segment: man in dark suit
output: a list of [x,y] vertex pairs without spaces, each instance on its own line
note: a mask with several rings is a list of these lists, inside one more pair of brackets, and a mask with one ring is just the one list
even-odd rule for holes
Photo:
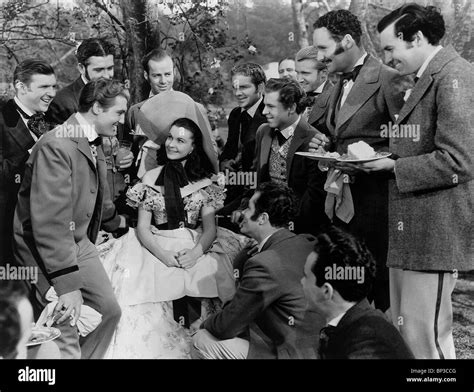
[[259,65],[252,63],[246,63],[232,68],[231,72],[233,92],[237,100],[238,106],[231,111],[228,121],[228,137],[223,152],[220,157],[220,165],[222,171],[228,170],[233,171],[241,170],[247,172],[253,170],[253,162],[255,155],[255,142],[256,132],[259,126],[267,121],[262,113],[263,109],[263,94],[266,78],[264,71]]
[[308,123],[321,132],[328,133],[325,123],[326,118],[325,115],[328,107],[329,99],[334,84],[328,78],[328,73],[326,64],[318,60],[318,50],[313,46],[302,48],[295,56],[296,64],[297,80],[308,96],[314,97],[314,104],[305,111],[305,118]]
[[257,184],[268,181],[272,181],[286,184],[294,191],[298,200],[298,206],[294,228],[296,233],[310,233],[314,234],[329,221],[324,212],[325,193],[324,188],[324,178],[318,168],[317,162],[295,154],[299,151],[307,151],[309,141],[319,132],[308,124],[302,116],[308,100],[301,86],[295,80],[281,79],[270,79],[266,84],[264,101],[265,107],[263,113],[266,117],[268,124],[264,124],[257,130],[257,149],[256,156]]
[[366,299],[374,279],[375,265],[373,257],[365,245],[346,232],[336,227],[331,227],[317,236],[313,252],[308,256],[304,269],[304,277],[300,280],[309,304],[309,308],[324,315],[327,324],[320,332],[319,353],[321,359],[411,359],[413,355],[395,327],[387,320],[382,312],[371,307]]
[[259,327],[262,338],[268,343],[266,354],[274,358],[315,358],[314,348],[317,340],[314,331],[312,337],[304,323],[322,324],[324,320],[313,313],[312,321],[305,312],[306,303],[300,282],[302,277],[304,261],[314,245],[312,235],[295,235],[286,229],[296,206],[293,192],[285,185],[269,182],[261,184],[250,200],[241,223],[241,232],[252,237],[259,243],[258,252],[244,263],[241,274],[237,291],[232,300],[226,304],[220,312],[211,316],[202,323],[193,340],[195,357],[210,359],[240,359],[262,357],[265,346],[261,345],[259,350],[252,333],[249,340],[247,333],[250,326],[254,331]]
[[[101,358],[105,353],[121,314],[108,277],[99,259],[99,255],[95,245],[107,192],[105,158],[99,146],[102,136],[112,136],[118,122],[122,121],[127,108],[128,93],[118,81],[100,79],[86,85],[81,93],[78,112],[70,117],[65,123],[46,134],[35,146],[26,164],[25,175],[19,193],[14,222],[15,258],[22,265],[39,267],[38,282],[31,286],[37,300],[46,305],[45,295],[52,285],[59,298],[52,317],[61,332],[61,337],[56,340],[61,351],[62,358],[86,358]],[[80,342],[76,323],[80,315],[82,302],[102,314],[102,320],[98,327]]]
[[[78,111],[80,94],[85,85],[89,82],[101,78],[112,79],[114,72],[114,58],[115,46],[103,38],[90,38],[84,40],[77,49],[78,68],[80,75],[75,81],[58,92],[46,115],[48,121],[59,125],[66,121],[70,116]],[[127,139],[127,135],[123,131],[123,124],[117,124],[117,134],[103,138],[101,147],[106,157],[107,169],[107,177],[110,196],[113,202],[124,197],[126,183],[123,171],[129,168],[133,162],[133,153],[129,154],[119,162],[114,161],[119,147],[119,140]],[[103,229],[109,232],[123,233],[129,228],[123,209],[116,211],[115,205],[109,203],[113,219],[103,222]],[[122,206],[118,202],[116,206]]]
[[13,261],[11,249],[13,221],[13,215],[17,199],[18,190],[23,179],[24,166],[35,143],[42,134],[50,128],[44,119],[44,115],[56,93],[56,79],[52,67],[44,61],[29,59],[20,63],[14,71],[13,80],[15,91],[15,97],[7,102],[0,113],[0,261],[0,265]]
[[[403,102],[402,96],[394,87],[394,79],[400,77],[396,71],[384,65],[367,53],[361,43],[362,30],[360,22],[355,15],[346,10],[337,10],[325,14],[315,22],[313,41],[318,50],[319,59],[327,64],[329,73],[341,73],[340,81],[333,89],[326,117],[326,124],[330,132],[330,144],[323,147],[341,154],[347,153],[347,146],[356,142],[363,141],[370,145],[377,151],[388,151],[388,140],[380,133],[384,126],[394,120]],[[349,188],[353,203],[353,216],[341,217],[337,210],[330,210],[329,215],[335,215],[332,221],[364,239],[375,258],[377,263],[376,281],[368,299],[374,302],[376,307],[385,312],[390,306],[388,280],[388,270],[386,266],[388,243],[388,175],[384,173],[367,174],[355,165],[339,163],[330,171],[331,177],[341,174],[332,170],[340,170],[348,176],[343,176],[345,193]],[[310,147],[316,148],[321,146],[320,140],[314,138]],[[348,212],[352,209],[349,205]]]
[[444,17],[433,7],[408,4],[395,10],[380,21],[378,27],[387,62],[394,65],[403,75],[416,74],[416,82],[388,135],[392,157],[361,166],[369,172],[383,172],[392,174],[389,184],[389,253],[391,308],[392,318],[417,358],[436,359],[451,359],[456,358],[452,332],[452,309],[451,296],[455,286],[458,271],[473,270],[474,250],[473,232],[474,174],[473,156],[474,146],[473,126],[474,122],[474,68],[451,47],[443,48],[439,43],[445,32]]

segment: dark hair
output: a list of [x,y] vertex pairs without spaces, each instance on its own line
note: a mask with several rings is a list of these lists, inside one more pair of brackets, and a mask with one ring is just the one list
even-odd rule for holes
[[[209,158],[203,148],[203,137],[200,129],[195,122],[187,118],[180,118],[173,123],[170,128],[174,126],[185,128],[193,134],[193,138],[194,148],[190,155],[187,158],[184,167],[186,175],[189,181],[195,181],[210,177],[214,172],[213,166]],[[168,160],[166,153],[165,143],[163,143],[157,153],[157,161],[158,165],[164,165]]]
[[277,78],[272,78],[268,80],[265,86],[265,92],[279,92],[279,103],[280,101],[285,109],[290,108],[294,104],[296,104],[296,113],[300,114],[304,111],[306,107],[311,106],[313,102],[311,98],[307,96],[305,92],[297,81],[291,79],[283,78],[275,79]]
[[21,318],[17,308],[19,301],[23,298],[27,298],[27,290],[25,285],[22,281],[8,280],[0,280],[0,355],[4,358],[15,358],[17,354],[16,347],[21,338],[22,331]]
[[163,60],[164,59],[168,57],[172,60],[171,56],[164,50],[160,48],[156,48],[149,52],[142,58],[142,62],[141,62],[143,69],[147,72],[149,72],[148,64],[150,60],[157,61]]
[[83,66],[88,66],[88,59],[93,56],[101,57],[105,57],[109,55],[115,56],[115,46],[104,38],[90,38],[84,40],[77,49],[76,56],[78,63],[85,65]]
[[293,191],[286,185],[274,182],[264,182],[257,188],[255,192],[259,192],[259,196],[255,203],[255,212],[251,219],[256,220],[261,213],[268,213],[270,224],[274,227],[287,227],[294,218],[297,206],[296,198]]
[[112,106],[113,106],[116,96],[122,96],[129,100],[129,93],[122,83],[117,80],[109,80],[104,78],[100,78],[86,84],[81,92],[78,111],[81,113],[85,113],[92,107],[95,102],[97,102],[106,110]]
[[42,60],[30,59],[26,59],[17,65],[14,71],[13,78],[14,83],[18,80],[22,82],[27,85],[30,83],[32,76],[36,74],[49,75],[54,75],[54,70],[51,65],[46,62]]
[[445,33],[445,25],[443,17],[437,8],[432,6],[425,7],[414,3],[409,3],[393,11],[380,20],[377,27],[379,33],[386,29],[390,25],[395,22],[394,30],[396,36],[401,32],[405,41],[412,42],[415,38],[415,34],[420,30],[431,45],[437,45]]
[[315,21],[314,26],[313,24],[314,29],[322,28],[326,28],[336,42],[340,42],[346,34],[350,34],[358,46],[360,45],[362,33],[361,23],[357,17],[348,10],[335,10],[327,13]]
[[[331,226],[316,237],[316,241],[314,249],[318,257],[311,269],[316,278],[316,284],[319,288],[326,282],[330,283],[337,292],[347,301],[360,301],[367,296],[373,284],[375,273],[375,262],[372,255],[364,243],[345,231],[334,226]],[[363,268],[364,274],[362,283],[356,279],[341,279],[336,276],[328,276],[328,269],[333,270],[334,267],[349,267],[353,272],[357,268]]]
[[12,358],[16,357],[16,347],[21,338],[22,331],[21,330],[21,318],[15,302],[0,299],[0,356],[4,358]]
[[243,64],[234,66],[231,70],[231,77],[237,74],[241,74],[241,75],[250,77],[253,84],[257,87],[262,83],[266,83],[266,76],[261,66],[257,64],[253,63],[247,63]]

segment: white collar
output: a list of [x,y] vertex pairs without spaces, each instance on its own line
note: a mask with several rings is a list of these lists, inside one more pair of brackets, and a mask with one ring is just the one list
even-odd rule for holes
[[273,233],[269,235],[262,240],[258,246],[258,252],[261,252],[262,249],[265,244],[268,240],[274,233]]
[[345,312],[342,313],[336,317],[332,319],[328,322],[328,326],[329,325],[336,327],[340,321],[344,316],[347,313]]
[[85,85],[89,83],[89,82],[82,73],[81,75],[81,78],[83,82]]
[[314,89],[314,93],[318,94],[322,93],[326,83],[328,82],[327,81],[323,82],[315,91]]
[[89,123],[82,115],[81,113],[77,112],[75,115],[77,120],[89,142],[91,142],[95,140],[99,136],[95,129],[94,125]]
[[353,69],[351,70],[356,69],[354,68],[360,65],[363,65],[366,57],[367,57],[368,54],[366,53],[364,53],[354,65]]
[[[29,116],[36,114],[33,112],[24,105],[15,94],[14,100],[15,102],[21,110],[22,110]],[[20,114],[23,119],[23,116],[20,112]]]
[[434,57],[443,47],[440,45],[438,45],[432,53],[427,57],[425,61],[422,65],[418,71],[416,75],[419,79],[420,78],[428,66],[430,61],[434,58]]
[[295,130],[298,124],[301,119],[301,115],[299,115],[296,121],[292,124],[286,128],[282,130],[280,130],[280,133],[286,138],[284,139],[288,139],[292,136],[293,136]]
[[[246,110],[249,115],[253,118],[259,106],[263,99],[263,97],[261,97],[255,104],[248,109]],[[242,110],[242,111],[243,112],[245,109]]]

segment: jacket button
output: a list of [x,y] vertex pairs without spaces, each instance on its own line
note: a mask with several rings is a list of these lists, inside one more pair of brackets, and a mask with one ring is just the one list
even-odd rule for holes
[[95,193],[96,190],[94,189],[90,189],[91,194],[92,193]]
[[92,215],[93,214],[89,212],[88,214],[87,212],[87,217],[91,217]]

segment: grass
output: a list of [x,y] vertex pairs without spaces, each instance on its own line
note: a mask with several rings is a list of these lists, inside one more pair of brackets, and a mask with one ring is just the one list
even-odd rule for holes
[[474,274],[474,270],[466,273],[460,273],[452,296],[453,310],[453,333],[457,359],[474,359]]

